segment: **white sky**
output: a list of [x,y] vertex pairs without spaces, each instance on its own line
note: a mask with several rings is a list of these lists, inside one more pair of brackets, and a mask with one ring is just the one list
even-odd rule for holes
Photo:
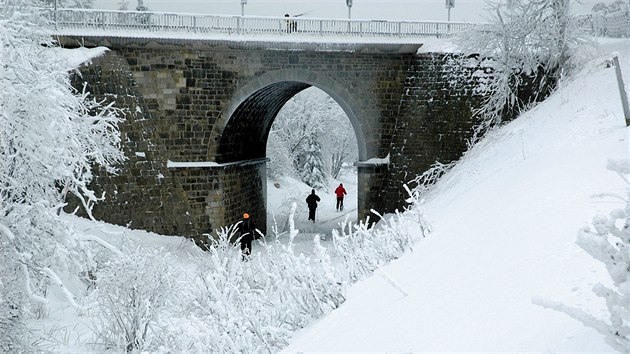
[[[445,0],[395,0],[391,1],[377,0],[354,0],[352,8],[352,19],[418,20],[447,21],[447,11],[445,7]],[[309,17],[337,18],[347,18],[348,12],[345,0],[248,0],[245,9],[245,16],[283,16],[286,12],[292,15],[307,13]],[[238,15],[241,13],[241,0],[144,0],[144,4],[154,11]],[[482,21],[486,15],[485,6],[486,0],[455,0],[455,6],[451,11],[451,21]],[[581,4],[574,1],[574,13],[588,13],[592,6],[597,0],[580,0]],[[108,9],[117,9],[120,0],[95,0],[95,8]],[[136,0],[130,0],[130,4],[136,4]]]

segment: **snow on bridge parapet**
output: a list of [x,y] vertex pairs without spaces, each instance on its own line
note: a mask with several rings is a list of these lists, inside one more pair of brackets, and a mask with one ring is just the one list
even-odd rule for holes
[[111,11],[87,9],[60,9],[47,11],[47,17],[57,31],[72,29],[82,31],[98,30],[101,34],[111,35],[115,32],[121,32],[128,36],[134,33],[150,33],[162,35],[176,33],[181,33],[191,37],[217,34],[238,36],[245,35],[273,35],[279,37],[290,37],[296,35],[304,35],[327,38],[338,36],[357,38],[367,37],[372,38],[384,37],[389,38],[447,37],[459,32],[465,31],[475,25],[468,23],[432,21],[397,21],[336,19],[297,17],[288,18],[282,17],[254,17],[176,13],[125,11]]

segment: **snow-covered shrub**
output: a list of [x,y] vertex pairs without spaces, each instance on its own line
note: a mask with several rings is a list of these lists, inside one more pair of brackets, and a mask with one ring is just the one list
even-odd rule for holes
[[4,279],[13,279],[18,282],[10,285],[23,290],[26,298],[16,306],[31,307],[19,313],[46,313],[45,307],[39,312],[33,303],[46,306],[46,295],[50,286],[58,287],[74,306],[74,296],[65,287],[58,274],[77,274],[85,269],[86,260],[82,251],[84,245],[76,238],[76,232],[60,219],[57,213],[62,206],[67,192],[76,195],[88,209],[99,198],[88,188],[93,164],[109,169],[124,158],[119,149],[120,138],[117,129],[117,110],[88,98],[88,93],[74,91],[70,84],[68,71],[73,69],[56,55],[59,51],[46,29],[46,25],[32,0],[20,1],[3,1],[0,7],[0,108],[0,237],[3,247],[20,267],[10,266],[0,270]]
[[429,227],[421,213],[414,212],[415,218],[410,217],[409,211],[403,214],[397,211],[394,215],[383,216],[372,210],[381,220],[376,226],[370,227],[369,218],[364,222],[360,221],[356,226],[349,222],[343,222],[340,231],[333,230],[333,243],[335,251],[341,261],[340,271],[344,272],[343,278],[352,282],[356,281],[371,273],[384,264],[399,257],[405,252],[412,249],[414,243],[426,236],[429,231]]
[[0,352],[5,353],[18,353],[31,351],[26,340],[26,329],[24,323],[24,300],[26,297],[22,289],[19,278],[20,270],[20,266],[17,261],[17,256],[12,253],[13,249],[8,247],[8,243],[4,236],[0,232],[0,337]]
[[[573,25],[571,21],[569,0],[508,0],[506,5],[502,0],[490,4],[489,24],[464,33],[461,41],[462,51],[467,54],[461,58],[468,61],[470,57],[478,55],[482,63],[480,71],[492,70],[490,75],[484,74],[486,80],[485,87],[486,100],[476,114],[482,118],[473,138],[473,143],[487,130],[500,123],[507,116],[513,116],[528,105],[532,99],[538,100],[550,94],[551,86],[564,72],[568,67],[571,52],[570,45],[575,42]],[[523,89],[531,92],[522,93]]]
[[[436,161],[433,165],[423,173],[415,177],[410,183],[414,183],[415,185],[413,189],[408,191],[410,198],[407,202],[415,204],[419,204],[427,195],[430,191],[432,186],[436,184],[438,180],[454,167],[458,161],[453,161],[447,164]],[[406,184],[404,188],[407,188]]]
[[96,273],[96,297],[98,308],[97,322],[94,327],[95,334],[101,342],[109,348],[123,349],[127,351],[155,349],[157,343],[161,343],[160,334],[161,321],[167,309],[173,305],[174,297],[179,291],[176,281],[176,269],[172,268],[170,256],[162,251],[150,251],[142,248],[138,248],[121,257],[114,257]]
[[[605,300],[608,311],[608,320],[601,319],[582,310],[559,303],[542,299],[533,299],[537,304],[563,312],[581,321],[585,325],[594,329],[604,336],[607,343],[621,352],[630,353],[630,191],[623,209],[614,210],[607,216],[597,216],[593,218],[592,225],[582,228],[578,233],[577,244],[594,258],[604,264],[612,280],[613,287],[609,287],[600,283],[593,286],[593,292]],[[630,161],[609,161],[608,168],[618,173],[630,188],[630,183],[627,177],[630,173]]]
[[[305,202],[305,197],[302,195],[288,194],[283,200],[277,210],[270,211],[274,216],[274,224],[277,228],[277,232],[280,233],[285,232],[289,229],[291,220],[295,220],[296,217],[299,220],[306,219],[308,214],[307,208],[302,208],[295,210],[291,207],[298,204],[303,205]],[[280,216],[278,220],[275,219],[276,216]]]
[[314,259],[294,254],[292,245],[283,245],[276,239],[268,244],[264,241],[254,243],[252,257],[242,260],[239,247],[229,242],[234,238],[234,227],[220,230],[207,254],[196,261],[200,274],[184,317],[178,320],[178,327],[172,326],[162,351],[195,353],[202,352],[224,353],[245,352],[275,352],[287,345],[292,332],[340,305],[344,300],[343,287],[335,278],[333,268],[325,251],[319,244],[319,239],[315,238],[315,246],[318,251]]

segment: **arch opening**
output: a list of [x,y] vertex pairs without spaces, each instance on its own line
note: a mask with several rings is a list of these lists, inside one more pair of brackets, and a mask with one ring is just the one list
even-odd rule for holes
[[[327,229],[330,233],[331,218],[343,220],[343,215],[350,213],[353,220],[357,218],[358,191],[357,174],[353,163],[365,154],[365,140],[361,133],[363,128],[355,116],[351,117],[347,112],[353,112],[349,105],[337,95],[330,95],[331,89],[322,87],[315,83],[302,80],[281,80],[263,84],[257,83],[256,88],[235,95],[235,107],[226,110],[224,128],[219,130],[219,143],[213,159],[220,164],[238,163],[242,165],[231,172],[225,172],[221,190],[237,194],[229,196],[230,203],[224,204],[224,214],[222,218],[226,224],[237,222],[245,211],[254,216],[254,221],[266,233],[268,221],[273,222],[273,216],[283,212],[285,225],[290,205],[280,194],[284,193],[294,198],[301,210],[297,217],[306,220],[307,210],[304,191],[282,189],[283,182],[278,189],[277,173],[271,173],[275,180],[268,180],[268,162],[270,158],[268,151],[268,140],[274,122],[283,108],[293,99],[313,91],[318,92],[319,97],[325,97],[324,105],[332,106],[336,106],[334,110],[325,106],[325,112],[302,118],[321,120],[334,111],[338,120],[342,118],[349,136],[339,140],[350,146],[354,154],[351,158],[345,157],[344,171],[351,171],[344,176],[345,183],[330,177],[332,161],[330,141],[324,149],[327,154],[322,167],[328,178],[328,185],[316,186],[328,211],[336,212],[334,189],[339,183],[343,183],[349,195],[344,198],[344,206],[345,214],[326,215]],[[294,173],[288,171],[287,175],[293,182],[288,184],[294,186],[299,185],[310,192],[310,187]],[[296,161],[287,166],[287,170],[291,170],[302,162]],[[340,123],[330,125],[339,129]],[[320,232],[325,230],[319,228],[311,232]],[[324,204],[321,204],[320,217],[324,208]],[[270,198],[276,202],[269,205]],[[323,128],[319,134],[324,134]],[[214,155],[209,150],[209,156]]]
[[238,107],[231,116],[222,134],[216,161],[221,162],[240,161],[264,158],[269,131],[276,116],[282,107],[294,96],[311,85],[300,82],[277,82],[256,91],[246,98]]
[[[280,233],[288,231],[288,219],[293,202],[299,207],[294,213],[294,224],[302,236],[294,240],[294,244],[304,243],[304,251],[311,247],[313,233],[330,235],[332,229],[337,228],[339,223],[347,219],[354,222],[357,218],[358,192],[358,181],[357,168],[353,165],[358,159],[358,145],[354,130],[347,115],[338,103],[324,91],[316,87],[310,87],[297,94],[282,107],[272,125],[267,144],[267,205],[268,223],[274,223]],[[320,200],[314,214],[315,221],[310,219],[309,208],[305,201],[313,189]],[[338,199],[336,193],[337,189],[347,194]]]

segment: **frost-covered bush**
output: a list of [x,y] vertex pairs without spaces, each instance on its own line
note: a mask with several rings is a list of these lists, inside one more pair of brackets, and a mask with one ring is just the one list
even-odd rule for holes
[[[485,94],[487,98],[480,109],[476,112],[482,119],[473,138],[473,142],[487,130],[500,123],[507,116],[513,116],[528,105],[533,97],[544,98],[551,92],[550,84],[566,73],[571,53],[570,45],[575,42],[574,25],[570,19],[570,0],[513,0],[503,1],[499,0],[490,3],[489,22],[486,26],[480,26],[463,34],[461,42],[462,51],[467,54],[461,58],[468,61],[470,57],[478,55],[482,63],[480,71],[490,70],[490,75],[485,74]],[[522,93],[523,89],[530,92]]]
[[92,166],[97,165],[111,171],[113,166],[124,158],[119,149],[120,138],[117,129],[117,110],[88,98],[88,93],[75,91],[71,88],[68,71],[73,69],[56,54],[59,50],[49,34],[34,1],[21,1],[2,1],[0,8],[0,116],[0,242],[8,257],[15,257],[13,265],[0,268],[0,279],[12,279],[9,286],[23,290],[24,301],[12,303],[21,307],[17,312],[46,314],[47,294],[51,286],[57,287],[74,306],[75,295],[66,289],[59,275],[63,273],[76,275],[85,270],[86,261],[82,243],[72,229],[57,216],[67,193],[76,195],[87,209],[100,198],[88,189]]
[[[608,216],[598,216],[593,219],[592,226],[583,228],[578,235],[578,245],[593,257],[604,264],[613,282],[614,287],[610,288],[601,284],[596,284],[593,288],[594,293],[605,300],[609,314],[608,321],[598,320],[584,322],[606,336],[606,340],[612,346],[625,352],[630,352],[630,192],[627,197],[625,208],[612,211]],[[627,177],[630,174],[630,162],[609,161],[608,168],[618,173],[630,188]]]
[[[600,283],[593,286],[593,292],[605,300],[608,311],[608,319],[602,319],[588,313],[581,309],[572,307],[559,303],[542,299],[533,299],[537,304],[563,312],[581,321],[585,325],[594,329],[604,336],[607,343],[621,352],[630,353],[630,191],[623,209],[615,209],[607,216],[597,216],[593,218],[592,224],[581,229],[578,233],[577,244],[594,258],[604,264],[612,280],[613,286],[609,287]],[[630,188],[630,182],[627,177],[630,173],[630,163],[626,161],[609,161],[608,168],[618,173]]]
[[394,215],[383,216],[372,210],[381,220],[375,227],[370,227],[369,218],[364,222],[360,222],[355,225],[349,222],[343,222],[340,231],[333,230],[333,241],[334,249],[341,262],[340,270],[344,273],[343,278],[353,282],[358,280],[373,272],[379,267],[392,260],[398,258],[407,251],[412,249],[415,242],[426,236],[430,230],[426,221],[420,211],[408,211],[404,214],[396,211]]
[[[440,179],[442,177],[456,165],[457,161],[453,161],[447,164],[436,161],[432,166],[423,173],[415,177],[410,183],[414,183],[415,185],[412,190],[407,190],[411,198],[407,200],[410,203],[414,203],[416,204],[425,199],[428,195],[433,187]],[[408,188],[406,184],[404,188]]]
[[161,319],[166,316],[166,310],[172,306],[179,289],[176,282],[176,273],[169,256],[162,251],[150,251],[142,248],[138,248],[121,257],[114,257],[96,273],[96,299],[98,307],[98,314],[94,329],[97,338],[109,348],[115,348],[130,351],[155,349],[156,345],[161,342],[160,334]]
[[294,254],[292,244],[283,245],[276,239],[268,243],[264,241],[254,244],[252,257],[242,260],[239,247],[229,242],[234,236],[235,228],[227,228],[219,231],[206,255],[198,259],[199,278],[192,291],[185,317],[178,319],[178,326],[171,329],[161,350],[192,353],[204,352],[223,353],[246,352],[250,353],[275,352],[287,345],[292,332],[337,307],[344,301],[343,287],[335,278],[333,268],[325,251],[319,244],[319,238],[314,239],[317,254],[314,259]]
[[19,278],[20,270],[16,255],[12,254],[12,248],[7,247],[9,243],[0,237],[0,271],[0,303],[0,352],[5,353],[14,353],[27,352],[31,351],[26,340],[26,329],[23,322],[24,318],[24,300],[26,296],[22,290]]

